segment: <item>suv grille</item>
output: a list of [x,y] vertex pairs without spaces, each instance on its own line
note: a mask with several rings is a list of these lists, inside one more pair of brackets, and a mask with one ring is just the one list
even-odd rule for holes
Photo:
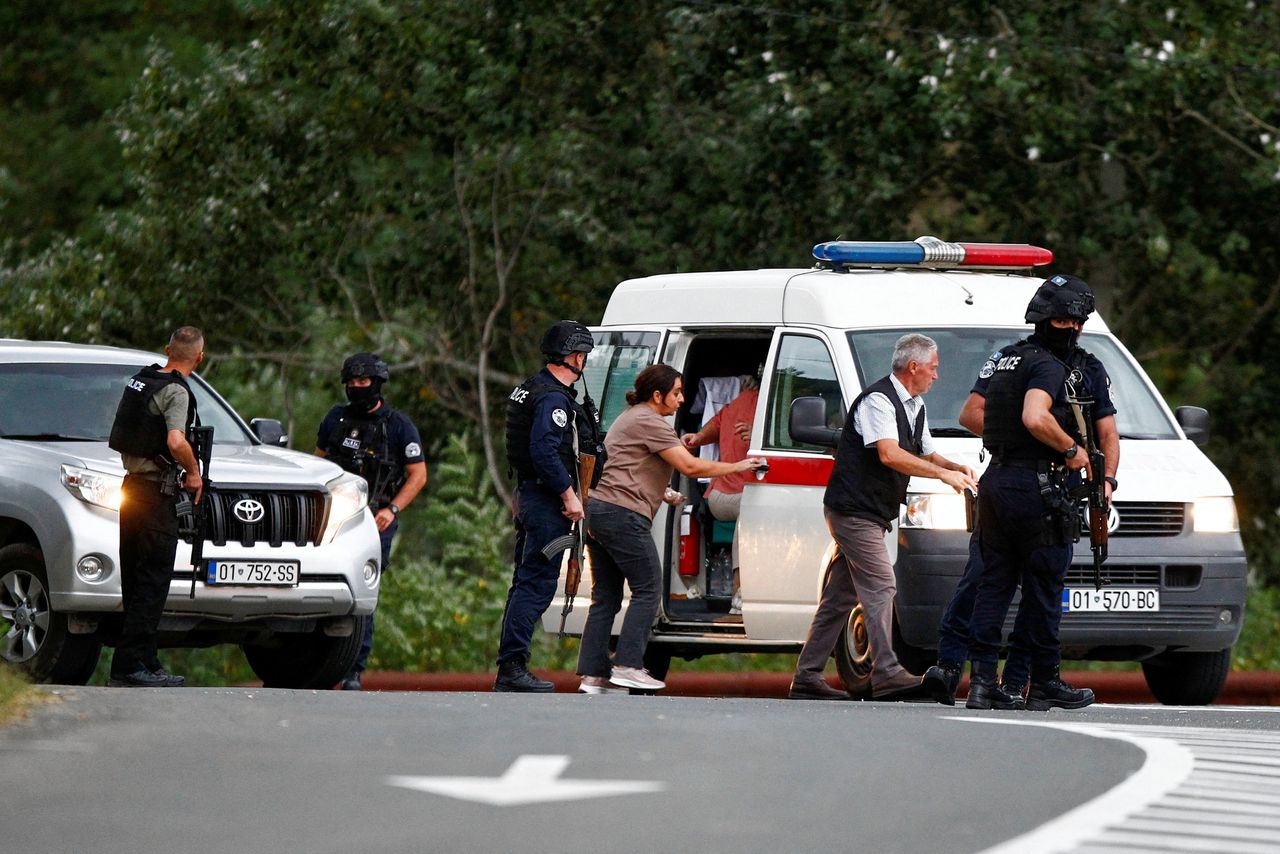
[[[263,542],[275,548],[288,543],[300,546],[318,544],[322,535],[327,511],[327,495],[318,491],[274,491],[217,487],[202,500],[207,500],[208,541],[218,547],[234,541],[247,548]],[[263,510],[261,518],[251,523],[237,516],[234,510],[237,504],[245,500],[258,502]]]
[[[1111,536],[1175,536],[1182,533],[1186,514],[1186,504],[1179,502],[1114,502],[1114,507],[1120,519],[1119,527],[1115,531],[1111,532]],[[1086,537],[1089,533],[1087,509],[1085,506],[1081,521],[1081,533]]]

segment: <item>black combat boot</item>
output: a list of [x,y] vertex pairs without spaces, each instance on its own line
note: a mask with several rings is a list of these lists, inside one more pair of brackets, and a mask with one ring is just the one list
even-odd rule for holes
[[544,693],[554,691],[554,684],[538,678],[528,671],[525,661],[518,659],[501,663],[493,689],[496,692],[525,692]]
[[955,706],[955,697],[959,682],[963,673],[963,663],[945,662],[939,661],[936,665],[929,667],[923,675],[923,686],[936,702],[950,706]]
[[971,678],[966,705],[967,709],[991,709],[1006,710],[1023,708],[1022,698],[1011,696],[997,683],[996,668],[994,664],[982,664],[976,661],[971,663]]
[[1085,707],[1095,702],[1094,692],[1087,688],[1077,689],[1061,679],[1056,668],[1047,678],[1033,680],[1026,703],[1027,710],[1043,711],[1053,708],[1077,709]]

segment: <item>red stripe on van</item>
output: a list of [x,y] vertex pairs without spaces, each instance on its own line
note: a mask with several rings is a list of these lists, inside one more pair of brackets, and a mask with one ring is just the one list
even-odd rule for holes
[[834,463],[833,457],[823,455],[810,457],[768,457],[769,471],[760,482],[771,485],[826,486],[830,477]]

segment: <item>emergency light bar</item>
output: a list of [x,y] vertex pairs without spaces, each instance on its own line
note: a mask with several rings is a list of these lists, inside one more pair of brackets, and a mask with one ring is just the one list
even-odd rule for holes
[[928,236],[922,236],[914,241],[889,242],[836,241],[817,244],[813,249],[813,255],[817,260],[836,266],[918,266],[932,268],[1024,268],[1049,264],[1054,259],[1051,250],[1025,244],[950,243]]

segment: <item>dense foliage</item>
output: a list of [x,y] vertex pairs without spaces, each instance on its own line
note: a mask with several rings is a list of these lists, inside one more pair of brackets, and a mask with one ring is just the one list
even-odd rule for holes
[[[300,449],[335,396],[339,354],[358,348],[379,349],[393,365],[392,396],[423,425],[435,463],[455,433],[476,436],[495,502],[476,513],[496,513],[508,490],[495,425],[508,384],[532,368],[537,331],[558,316],[596,321],[614,281],[661,271],[806,264],[806,247],[823,238],[908,239],[925,232],[956,240],[1031,241],[1054,248],[1062,268],[1094,283],[1108,319],[1174,404],[1207,405],[1216,417],[1210,453],[1235,484],[1252,563],[1264,581],[1278,581],[1280,416],[1280,372],[1273,363],[1280,279],[1280,7],[1251,0],[1169,3],[1046,0],[1007,8],[986,2],[861,4],[817,0],[768,6],[707,2],[304,0],[24,0],[0,12],[0,236],[0,334],[157,346],[166,329],[184,321],[207,326],[212,357],[207,372],[246,413],[284,415]],[[499,599],[459,598],[478,638]],[[423,552],[436,561],[447,540],[433,530]],[[413,632],[451,617],[416,613]],[[483,535],[466,548],[506,549]],[[450,488],[442,469],[432,489]]]

